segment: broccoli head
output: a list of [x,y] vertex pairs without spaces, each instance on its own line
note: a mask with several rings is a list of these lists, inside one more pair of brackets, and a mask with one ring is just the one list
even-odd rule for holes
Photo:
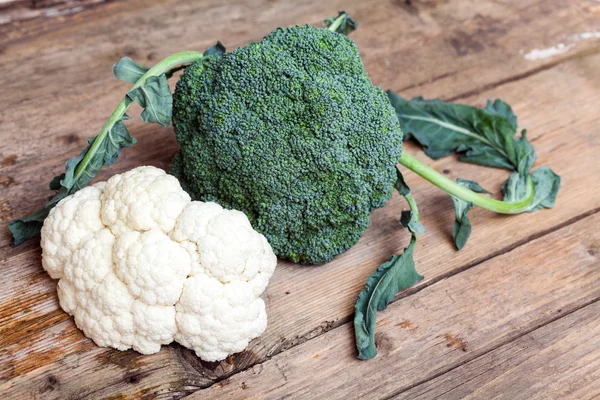
[[263,39],[225,54],[208,56],[187,68],[177,85],[174,97],[173,122],[177,139],[181,146],[170,169],[194,199],[217,202],[223,206],[245,212],[256,230],[265,235],[278,255],[296,262],[316,264],[326,262],[354,245],[368,227],[372,210],[384,205],[391,196],[396,176],[396,166],[402,152],[402,135],[396,115],[383,91],[374,86],[364,70],[361,58],[353,41],[340,34],[308,26],[276,29]]

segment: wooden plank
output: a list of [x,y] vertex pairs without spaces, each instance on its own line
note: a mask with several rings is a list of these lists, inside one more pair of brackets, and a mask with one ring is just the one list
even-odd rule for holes
[[16,30],[14,25],[22,24],[24,21],[33,22],[33,20],[38,23],[42,20],[54,18],[81,12],[94,6],[100,3],[105,3],[107,0],[0,0],[0,9],[2,13],[0,16],[0,31],[8,32]]
[[[44,397],[63,397],[71,395],[97,397],[119,392],[131,395],[147,390],[151,393],[170,391],[183,394],[209,384],[212,380],[240,370],[348,321],[356,294],[373,268],[393,252],[401,250],[407,241],[396,219],[404,205],[396,196],[387,207],[374,213],[371,228],[356,247],[324,268],[300,268],[282,262],[267,293],[270,319],[269,330],[245,352],[219,364],[201,363],[187,350],[172,346],[151,357],[127,356],[116,367],[105,361],[118,352],[86,347],[77,341],[88,342],[77,334],[71,321],[57,309],[53,284],[41,271],[36,242],[17,248],[7,248],[8,238],[4,225],[0,225],[0,246],[3,256],[3,269],[13,282],[7,291],[0,294],[0,309],[13,309],[2,332],[9,333],[3,348],[11,347],[0,356],[0,364],[9,363],[17,352],[36,342],[36,352],[19,354],[18,364],[26,366],[17,374],[9,367],[0,380],[15,393],[38,393],[56,380]],[[429,232],[418,245],[417,261],[429,284],[550,230],[568,220],[590,212],[599,206],[595,138],[598,133],[598,118],[594,111],[598,106],[596,57],[587,57],[531,77],[525,81],[504,86],[493,92],[514,104],[524,126],[529,127],[543,164],[550,163],[565,179],[565,187],[558,201],[569,206],[552,211],[511,218],[498,217],[477,210],[473,212],[474,235],[465,251],[455,253],[448,239],[452,216],[449,199],[409,173],[408,179],[420,203]],[[7,53],[13,61],[35,49],[42,52],[40,60],[58,67],[67,62],[61,58],[70,34],[94,27],[96,36],[84,36],[81,41],[92,45],[90,50],[80,49],[84,60],[98,50],[98,64],[92,64],[85,75],[65,77],[57,70],[44,69],[45,76],[58,79],[56,83],[46,84],[34,76],[32,86],[9,92],[22,97],[19,105],[7,104],[2,120],[13,141],[0,143],[0,152],[5,159],[18,154],[16,162],[0,171],[5,176],[12,177],[16,183],[8,188],[0,188],[0,199],[7,199],[14,215],[31,209],[46,194],[39,189],[47,183],[46,171],[58,172],[66,154],[51,154],[58,134],[66,152],[76,154],[88,132],[73,131],[73,126],[101,125],[108,110],[120,97],[113,89],[123,87],[109,79],[88,83],[103,63],[105,68],[119,55],[113,43],[105,43],[108,29],[120,29],[102,17],[97,23],[72,27],[26,45],[14,44]],[[517,32],[528,38],[530,48],[542,46],[540,36],[532,33],[560,17],[564,31],[548,35],[553,39],[574,29],[588,29],[597,14],[584,14],[588,2],[574,2],[525,25],[524,15],[540,11],[539,6],[532,2],[523,5],[523,13],[511,14],[518,6],[508,6],[505,14],[493,14],[512,22],[511,35]],[[166,167],[176,147],[171,132],[136,124],[132,129],[140,140],[107,175],[146,163]],[[317,21],[325,12],[320,5],[300,4],[299,15],[274,7],[260,10],[257,26],[244,25],[247,31],[226,36],[244,43],[251,35],[261,36],[273,22],[268,16],[283,14],[291,22],[302,18]],[[434,41],[416,49],[423,62],[423,77],[439,68],[440,59],[426,61],[426,56],[443,51],[457,65],[466,66],[476,60],[496,63],[497,47],[461,57],[443,50],[444,45]],[[394,19],[386,15],[386,9],[375,8],[359,32],[364,32],[362,48],[368,48],[374,38],[365,32],[385,25],[396,30],[396,20],[407,21],[404,27],[416,35],[424,35],[428,27],[417,28],[423,17],[413,20],[413,14]],[[487,188],[496,188],[506,173],[453,164],[452,159],[432,163],[436,168],[449,170],[449,176],[477,179]],[[463,91],[477,90],[479,82],[467,82],[474,71],[464,68],[467,72],[409,89],[405,92],[457,94],[453,79],[459,81]],[[435,37],[442,37],[464,26],[483,27],[485,22],[461,19],[449,8],[428,5],[422,9],[443,26]],[[520,58],[514,71],[530,71],[546,62],[524,62],[515,45],[515,35],[504,44],[503,55],[509,60]],[[189,27],[186,35],[200,30],[205,36],[194,43],[209,43],[211,25],[191,24],[190,4],[182,4],[181,26]],[[509,72],[491,64],[480,67],[487,83],[503,77]],[[39,356],[56,347],[56,335],[72,337],[64,349],[45,359]],[[36,132],[36,126],[44,126],[46,130],[34,144],[18,132]],[[74,85],[57,101],[46,103],[72,79],[86,90]],[[499,11],[495,6],[472,3],[472,7],[487,16]],[[170,26],[158,27],[150,35],[175,34],[178,30]],[[174,50],[172,45],[158,38],[156,46],[165,54]],[[36,285],[37,293],[27,289],[27,280],[37,277],[45,281]],[[158,11],[152,6],[137,23],[138,27],[149,21],[147,12],[155,16]],[[416,50],[401,42],[403,57],[410,57]],[[478,105],[489,93],[484,93],[465,101]],[[593,49],[593,42],[582,42],[576,51]],[[125,378],[137,372],[142,373],[134,385]],[[575,153],[584,171],[569,163]],[[41,91],[41,97],[27,99],[24,94]],[[377,63],[377,54],[367,55],[365,62]],[[77,354],[77,363],[65,363],[73,354]],[[77,107],[90,101],[98,108]],[[62,50],[52,55],[44,46]],[[565,102],[565,92],[578,95]],[[220,26],[223,32],[232,28]]]
[[417,400],[439,398],[450,399],[495,399],[499,398],[518,399],[591,399],[600,397],[600,324],[597,319],[600,314],[600,302],[596,302],[557,320],[433,379],[398,395],[394,399],[406,399]]
[[49,32],[66,23],[73,23],[81,18],[80,13],[91,10],[101,5],[106,5],[108,0],[0,0],[0,50],[2,45],[14,40],[25,40],[38,35]]
[[[508,343],[560,317],[600,299],[600,258],[597,251],[600,243],[599,213],[495,258],[449,279],[433,285],[412,296],[396,302],[379,315],[377,339],[379,356],[367,362],[357,360],[352,346],[353,332],[350,323],[274,357],[268,361],[218,384],[189,396],[190,399],[226,398],[230,399],[325,398],[388,398]],[[552,382],[536,374],[529,382],[539,378],[540,384]],[[490,398],[494,391],[486,392],[481,398]],[[593,387],[588,380],[577,380],[582,385],[588,384]],[[565,383],[572,384],[568,375],[564,377]],[[584,385],[580,391],[590,396]],[[545,350],[551,352],[550,348],[539,343]],[[593,332],[582,334],[582,340]]]
[[[107,394],[117,392],[132,394],[149,388],[159,391],[174,387],[182,394],[209,384],[213,380],[252,365],[347,322],[351,316],[355,297],[373,267],[373,258],[379,262],[405,245],[406,236],[394,222],[403,206],[399,198],[394,198],[389,205],[375,213],[371,229],[356,247],[324,268],[300,268],[288,263],[280,263],[267,292],[269,327],[263,336],[252,343],[248,350],[220,364],[201,363],[188,351],[176,346],[168,347],[156,355],[145,357],[131,355],[132,364],[107,365],[102,360],[117,352],[99,349],[78,354],[77,374],[60,361],[68,356],[55,353],[55,357],[29,364],[34,369],[21,375],[8,373],[4,378],[17,394],[36,393],[46,387],[49,376],[61,383],[59,388],[45,396]],[[500,217],[474,210],[472,217],[474,233],[468,246],[461,252],[455,252],[446,237],[453,217],[448,200],[436,195],[434,190],[411,174],[407,177],[417,197],[420,201],[425,224],[430,231],[423,237],[416,256],[419,269],[427,278],[420,287],[437,281],[493,254],[522,243],[571,219],[596,209],[600,204],[597,180],[598,169],[595,142],[598,132],[598,115],[580,110],[593,110],[600,106],[600,98],[594,88],[598,81],[594,68],[600,55],[570,62],[522,81],[498,88],[497,92],[501,97],[526,102],[517,106],[517,113],[523,108],[526,124],[531,130],[539,154],[563,176],[564,186],[557,209],[511,218]],[[39,251],[31,250],[34,254],[18,255],[7,260],[1,269],[22,286],[14,285],[22,292],[14,292],[11,285],[1,299],[19,298],[23,304],[38,304],[34,294],[26,291],[25,278],[38,263]],[[34,339],[39,349],[31,357],[56,346],[52,326],[29,337],[28,331],[41,328],[25,321],[21,326],[10,326],[20,339],[3,345],[15,352],[25,348]],[[451,159],[434,163],[438,169],[452,168],[451,175],[475,178],[488,188],[499,182],[502,172],[453,164]],[[15,315],[32,322],[56,309],[53,284],[48,279],[45,288],[49,295],[42,310]],[[570,89],[579,95],[567,107],[563,105],[563,94]],[[136,371],[144,373],[143,378],[133,386],[124,379]],[[543,109],[552,109],[558,111],[547,121]],[[60,320],[61,326],[75,329],[70,321]],[[346,338],[347,351],[353,351],[351,339]],[[552,89],[547,89],[546,82],[554,82]],[[576,154],[578,163],[570,162]]]

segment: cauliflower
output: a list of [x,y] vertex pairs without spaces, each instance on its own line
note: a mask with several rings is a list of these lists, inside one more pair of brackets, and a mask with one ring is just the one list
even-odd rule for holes
[[76,325],[97,344],[122,350],[133,349],[143,354],[157,353],[162,345],[175,341],[193,350],[204,361],[217,361],[242,350],[265,330],[267,321],[264,301],[260,297],[276,267],[276,257],[264,236],[253,230],[246,215],[239,211],[223,209],[219,204],[192,201],[176,179],[157,168],[147,166],[137,168],[81,190],[59,202],[46,219],[41,232],[42,265],[52,278],[59,279],[57,290],[61,308],[74,317]]

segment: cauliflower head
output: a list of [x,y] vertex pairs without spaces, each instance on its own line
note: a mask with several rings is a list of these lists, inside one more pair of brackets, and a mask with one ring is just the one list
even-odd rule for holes
[[276,267],[276,257],[265,237],[254,230],[245,214],[239,211],[223,209],[219,204],[192,201],[176,178],[155,167],[145,166],[114,176],[107,181],[85,188],[62,200],[50,212],[41,230],[42,265],[52,278],[59,280],[57,289],[61,308],[74,317],[77,326],[98,345],[124,350],[132,348],[143,354],[157,353],[162,345],[175,341],[193,350],[204,361],[217,361],[242,350],[265,330],[267,321],[264,301],[260,297]]

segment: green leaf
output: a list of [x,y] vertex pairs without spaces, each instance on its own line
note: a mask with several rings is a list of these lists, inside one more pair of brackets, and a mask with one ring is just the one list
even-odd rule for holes
[[153,122],[158,123],[164,127],[168,127],[170,123],[172,110],[172,95],[168,84],[166,75],[164,73],[158,76],[152,76],[147,79],[145,84],[131,91],[127,95],[128,99],[137,103],[144,108],[140,118],[145,122]]
[[[25,217],[13,220],[9,225],[9,230],[12,232],[15,246],[38,235],[45,219],[51,209],[62,199],[86,186],[103,166],[113,164],[119,156],[122,149],[132,145],[137,141],[130,134],[122,121],[129,118],[126,114],[121,119],[115,123],[108,133],[98,144],[93,153],[89,153],[96,138],[88,138],[88,146],[81,151],[79,155],[68,160],[65,164],[65,173],[55,176],[49,185],[51,190],[59,190],[45,206]],[[77,169],[87,156],[87,161],[84,168],[77,175]]]
[[[546,166],[542,166],[533,171],[531,175],[534,185],[535,194],[532,203],[525,212],[531,212],[545,208],[553,208],[555,204],[555,200],[561,185],[561,178]],[[513,173],[502,187],[504,194],[504,201],[514,201],[524,195],[526,188],[526,178],[523,177],[516,173]]]
[[105,142],[106,143],[103,149],[104,153],[103,160],[103,165],[107,166],[115,163],[120,154],[121,150],[126,147],[129,147],[136,143],[136,139],[131,136],[122,119],[115,123],[109,133]]
[[406,198],[412,210],[402,211],[400,220],[403,226],[407,228],[411,233],[416,234],[421,234],[425,232],[424,226],[420,223],[418,213],[413,209],[416,209],[416,204],[410,193],[410,190],[403,177],[400,171],[396,168],[397,175],[397,179],[395,186],[399,194]]
[[49,189],[52,190],[58,190],[61,188],[61,184],[60,183],[65,177],[65,173],[62,173],[62,174],[55,176],[49,184]]
[[497,98],[494,102],[488,100],[484,109],[486,112],[500,116],[506,119],[511,125],[511,129],[515,132],[517,131],[517,118],[512,109],[508,104]]
[[376,320],[376,311],[385,309],[398,292],[413,285],[424,278],[417,273],[413,259],[413,254],[418,234],[422,233],[426,230],[419,221],[419,216],[417,206],[401,173],[397,170],[397,178],[396,187],[401,195],[405,197],[411,209],[402,213],[401,223],[411,231],[411,242],[401,255],[395,255],[388,261],[380,265],[377,269],[368,279],[365,287],[359,295],[355,307],[356,311],[354,321],[356,345],[358,350],[358,358],[363,360],[373,358],[377,354],[374,335]]
[[[466,243],[471,233],[472,227],[467,215],[467,212],[472,208],[473,204],[469,202],[464,201],[453,196],[450,196],[453,202],[455,213],[455,220],[453,224],[453,240],[458,250],[462,249]],[[481,187],[477,182],[469,180],[465,180],[458,178],[457,181],[458,184],[478,193],[486,193],[491,193]]]
[[507,180],[503,183],[502,188],[504,195],[503,201],[510,202],[515,202],[521,196],[525,193],[526,189],[526,179],[522,177],[517,173],[512,173]]
[[517,171],[524,176],[528,173],[536,157],[535,151],[527,139],[523,130],[521,137],[515,137],[517,128],[516,117],[509,105],[500,100],[488,102],[485,108],[481,109],[464,105],[448,103],[438,100],[426,100],[420,97],[407,100],[388,90],[389,99],[396,112],[402,130],[405,134],[405,138],[413,138],[422,145],[427,155],[434,159],[449,155],[455,152],[460,154],[460,161]]
[[[535,150],[527,138],[525,129],[517,138],[517,119],[510,106],[501,100],[488,101],[485,107],[481,109],[464,105],[447,103],[440,100],[426,100],[420,97],[407,100],[388,90],[388,97],[396,112],[400,126],[405,135],[405,139],[413,138],[421,145],[428,156],[435,159],[455,153],[459,154],[461,161],[492,167],[503,168],[515,171],[503,186],[505,197],[504,201],[518,203],[528,194],[527,185],[536,157]],[[560,178],[547,168],[531,175],[534,184],[535,196],[532,203],[526,211],[532,211],[553,206],[560,184]],[[455,220],[453,224],[453,236],[456,247],[460,249],[465,245],[471,233],[472,228],[467,213],[473,204],[452,197],[455,210]],[[477,193],[481,187],[473,182],[462,181],[462,185]]]
[[456,182],[460,185],[465,187],[478,193],[490,194],[492,193],[488,191],[483,188],[475,181],[470,180],[466,180],[459,178],[457,178]]
[[422,224],[418,219],[415,214],[411,209],[407,211],[402,211],[401,216],[401,224],[409,230],[413,234],[419,235],[425,233],[425,228]]
[[219,41],[218,40],[216,44],[212,46],[204,52],[204,56],[206,57],[214,55],[221,55],[226,53],[226,49],[223,44]]
[[[66,172],[58,176],[56,176],[53,180],[55,186],[55,181],[62,177],[59,182],[61,187],[63,187],[69,190],[74,187],[77,187],[76,190],[86,185],[87,183],[84,178],[82,182],[75,176],[76,169],[79,164],[83,159],[88,152],[90,148],[89,141],[90,143],[91,137],[88,141],[88,146],[81,151],[79,155],[68,160],[65,164],[65,168]],[[77,185],[79,182],[82,185]]]
[[534,183],[535,193],[534,200],[530,208],[530,212],[544,208],[553,208],[555,205],[555,200],[561,185],[561,180],[560,176],[556,174],[548,167],[543,166],[536,169],[532,174],[532,178]]
[[344,11],[339,11],[337,17],[331,17],[327,18],[323,21],[323,25],[326,29],[333,24],[337,19],[341,17],[343,18],[340,25],[335,30],[335,32],[348,36],[352,32],[358,28],[358,22],[353,19]]
[[13,241],[14,245],[18,245],[29,239],[38,235],[42,228],[44,219],[46,218],[51,208],[50,207],[45,206],[25,217],[13,220],[9,223],[8,228],[13,236]]
[[400,195],[405,197],[406,195],[410,194],[410,190],[403,177],[402,173],[397,169],[396,168],[397,175],[397,179],[395,185],[394,185]]
[[[121,119],[114,124],[106,136],[99,142],[98,146],[93,153],[90,153],[91,148],[97,137],[89,138],[87,147],[76,157],[69,159],[66,163],[66,172],[59,184],[68,190],[70,194],[86,186],[102,167],[115,163],[123,148],[131,146],[137,142],[131,135]],[[80,164],[89,153],[89,158],[84,168],[77,177],[76,171]]]
[[467,241],[470,236],[472,229],[471,224],[466,214],[466,213],[472,206],[469,202],[469,205],[460,219],[457,217],[453,223],[452,232],[454,243],[458,251],[460,250],[465,246]]
[[113,73],[115,77],[126,82],[135,83],[150,69],[137,63],[128,57],[122,57],[118,62],[113,65]]
[[401,255],[395,255],[388,261],[380,265],[377,269],[368,279],[365,287],[359,295],[355,307],[356,311],[354,321],[356,345],[358,350],[358,358],[365,360],[377,356],[374,335],[376,320],[376,312],[385,309],[390,301],[392,301],[398,292],[413,285],[424,278],[417,273],[413,259],[413,254],[417,236],[413,235],[409,245]]

